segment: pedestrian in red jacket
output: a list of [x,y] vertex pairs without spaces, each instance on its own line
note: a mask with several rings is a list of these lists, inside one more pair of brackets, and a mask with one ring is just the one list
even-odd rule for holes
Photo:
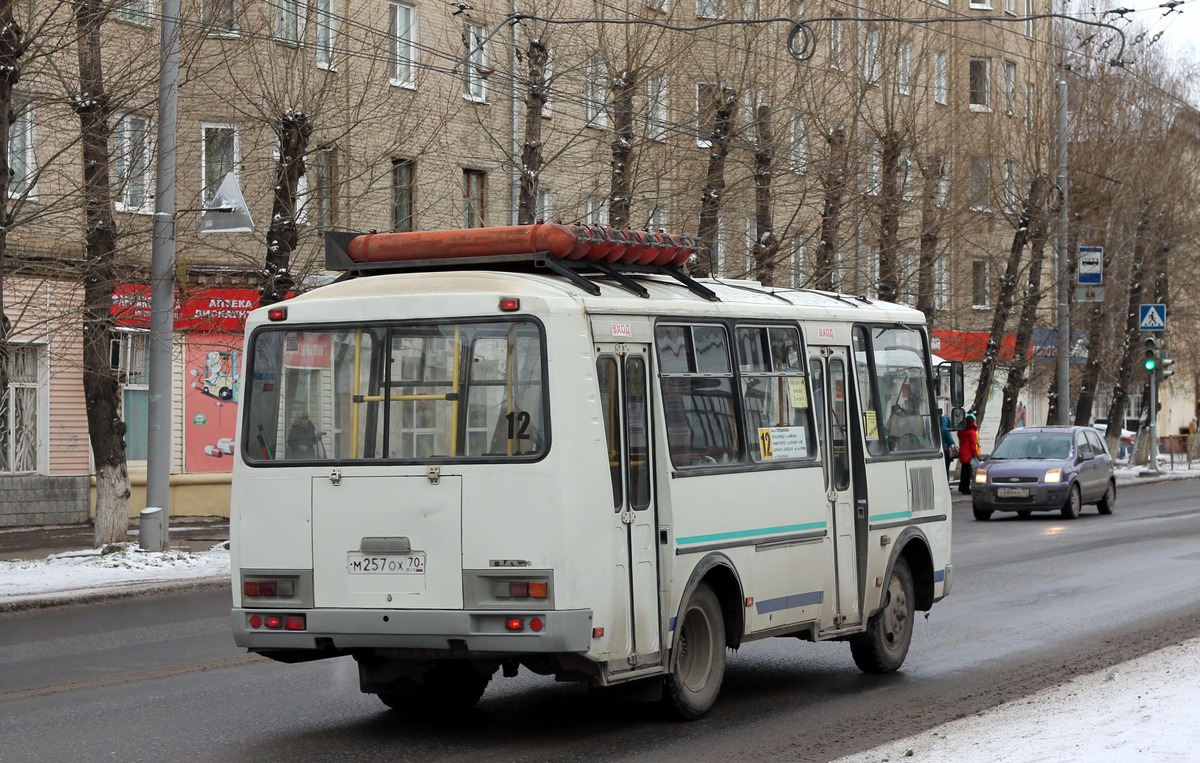
[[958,490],[960,494],[969,494],[974,475],[974,469],[971,461],[979,455],[978,442],[978,429],[975,415],[968,413],[963,428],[958,433],[959,446],[960,478]]

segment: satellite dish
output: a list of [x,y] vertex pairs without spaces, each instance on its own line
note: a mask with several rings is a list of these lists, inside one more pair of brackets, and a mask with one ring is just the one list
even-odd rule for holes
[[247,206],[239,186],[235,173],[230,171],[223,179],[212,199],[207,202],[202,212],[198,229],[199,234],[220,233],[252,233],[255,229]]

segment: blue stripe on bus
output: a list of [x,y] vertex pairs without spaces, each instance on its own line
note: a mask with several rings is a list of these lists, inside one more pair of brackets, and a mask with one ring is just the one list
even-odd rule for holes
[[822,603],[824,598],[824,591],[813,591],[804,593],[796,594],[765,600],[759,600],[755,602],[756,612],[760,614],[772,613],[787,609],[803,607]]
[[693,536],[676,538],[677,545],[685,545],[745,538],[790,532],[824,529],[827,523],[823,522],[818,522],[727,532]]
[[912,517],[912,511],[905,511],[870,516],[870,521],[875,522],[896,519],[906,519]]

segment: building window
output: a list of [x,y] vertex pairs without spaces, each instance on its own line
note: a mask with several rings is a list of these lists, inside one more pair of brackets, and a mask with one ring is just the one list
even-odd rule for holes
[[666,0],[646,0],[646,7],[651,10],[662,12],[666,12],[667,7],[666,4]]
[[122,0],[117,6],[115,13],[117,20],[144,26],[148,26],[153,19],[150,0]]
[[202,24],[209,35],[220,36],[236,36],[239,32],[237,16],[237,0],[204,0],[202,7]]
[[646,137],[651,140],[662,141],[666,139],[668,118],[667,87],[666,75],[661,72],[653,72],[647,76],[646,86],[647,96],[647,116]]
[[148,369],[150,333],[143,331],[118,330],[114,332],[111,346],[110,365],[117,376],[121,391],[121,415],[127,427],[126,437],[126,459],[132,461],[143,461],[147,459],[149,375]]
[[836,69],[840,69],[843,49],[843,28],[840,21],[834,20],[829,23],[829,59],[830,67]]
[[1010,116],[1015,113],[1015,107],[1017,75],[1017,66],[1015,62],[1009,61],[1005,61],[1005,78],[1004,82],[1005,88],[1005,112]]
[[803,288],[807,282],[805,271],[806,263],[806,247],[800,235],[796,235],[792,239],[791,258],[791,284],[793,288]]
[[933,90],[934,100],[936,104],[946,105],[948,101],[949,84],[948,79],[948,55],[943,51],[939,51],[935,53],[934,62],[934,86]]
[[1032,131],[1035,125],[1036,103],[1036,92],[1034,83],[1027,81],[1026,88],[1026,127],[1028,131]]
[[604,197],[593,196],[589,197],[585,200],[585,206],[584,223],[590,225],[607,225],[608,219],[606,200]]
[[989,92],[989,79],[990,59],[973,57],[969,59],[969,103],[972,111],[990,111]]
[[411,6],[399,3],[389,3],[389,78],[392,85],[415,88],[416,80],[414,29],[415,9]]
[[202,145],[202,176],[203,180],[202,199],[206,203],[213,198],[221,183],[228,174],[237,171],[238,159],[240,147],[236,128],[230,125],[204,125]]
[[913,51],[911,43],[904,42],[900,45],[897,57],[897,84],[900,94],[908,96],[912,94],[913,61]]
[[312,201],[314,224],[321,229],[329,229],[336,225],[338,215],[336,189],[337,175],[337,157],[336,150],[332,148],[324,148],[311,153],[306,164],[313,175],[310,193]]
[[535,221],[543,223],[551,221],[553,214],[552,192],[549,188],[539,187],[536,194],[535,205]]
[[415,180],[415,161],[407,158],[397,158],[392,160],[392,230],[400,232],[415,230],[414,194]]
[[990,0],[969,0],[969,6],[971,9],[982,10],[992,10]]
[[983,211],[990,208],[991,167],[989,160],[979,160],[973,165],[971,175],[971,192],[969,200],[969,204],[972,209]]
[[652,231],[660,231],[665,230],[667,223],[666,208],[658,204],[655,204],[650,208],[647,220],[647,228]]
[[1010,159],[1006,159],[1004,166],[1004,198],[1006,211],[1011,212],[1018,211],[1020,202],[1018,187],[1017,168],[1016,160]]
[[972,260],[972,306],[978,308],[985,308],[989,306],[990,290],[988,263],[984,260]]
[[867,29],[863,42],[863,78],[866,83],[873,85],[880,80],[880,30],[874,29]]
[[598,127],[606,127],[606,111],[605,106],[608,86],[607,67],[603,59],[599,57],[592,57],[587,61],[585,69],[585,120],[588,125]]
[[274,5],[275,9],[274,32],[276,41],[292,46],[298,46],[301,41],[302,23],[305,11],[301,0],[275,0]]
[[486,223],[486,183],[487,175],[485,171],[463,169],[463,217],[464,227],[484,227]]
[[485,78],[490,72],[487,67],[487,54],[483,43],[487,33],[483,25],[469,24],[464,28],[463,41],[465,55],[464,74],[464,97],[474,102],[484,102],[486,98],[486,82]]
[[935,200],[936,204],[940,207],[945,206],[948,200],[950,180],[949,179],[949,166],[943,157],[939,157],[939,172]]
[[713,137],[716,127],[717,113],[720,107],[722,95],[722,89],[720,85],[708,83],[696,83],[697,112],[697,145],[701,147],[711,147]]
[[336,26],[336,11],[335,0],[316,0],[316,61],[319,68],[333,70],[335,66]]
[[15,108],[10,126],[8,149],[8,160],[10,172],[9,191],[10,196],[32,195],[33,180],[36,169],[35,152],[34,111],[31,104],[26,103]]
[[1024,6],[1025,8],[1025,17],[1024,28],[1025,36],[1030,39],[1034,39],[1034,20],[1032,17],[1034,14],[1034,0],[1025,0]]
[[553,52],[549,49],[546,50],[546,58],[543,75],[545,86],[545,97],[542,112],[542,117],[549,118],[553,116],[553,105],[554,101],[551,86],[554,76],[554,63]]
[[149,212],[153,195],[151,191],[150,146],[151,139],[149,118],[137,115],[124,115],[117,120],[113,132],[113,169],[117,207],[121,211]]
[[944,256],[937,258],[934,264],[934,289],[933,300],[935,309],[940,310],[946,309],[949,303],[949,292],[950,294],[948,259]]
[[867,148],[866,163],[866,192],[870,195],[878,195],[881,189],[882,177],[881,159],[875,146],[871,146]]
[[789,124],[790,139],[789,166],[793,172],[801,173],[805,171],[807,164],[807,148],[803,122],[800,114],[794,114]]
[[46,424],[41,409],[46,392],[40,372],[44,353],[43,348],[35,345],[10,344],[8,359],[9,386],[0,390],[0,474],[38,472],[42,464],[39,444],[47,438],[41,430]]
[[695,15],[701,18],[722,18],[724,14],[722,4],[722,0],[696,0]]

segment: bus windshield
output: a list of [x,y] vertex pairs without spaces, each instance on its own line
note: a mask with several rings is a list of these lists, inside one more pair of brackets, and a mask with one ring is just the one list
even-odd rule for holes
[[426,461],[541,457],[547,446],[544,346],[539,325],[530,321],[505,321],[292,328],[268,327],[253,333],[248,348],[247,385],[243,402],[243,451],[249,464],[315,459],[341,462],[359,460]]

